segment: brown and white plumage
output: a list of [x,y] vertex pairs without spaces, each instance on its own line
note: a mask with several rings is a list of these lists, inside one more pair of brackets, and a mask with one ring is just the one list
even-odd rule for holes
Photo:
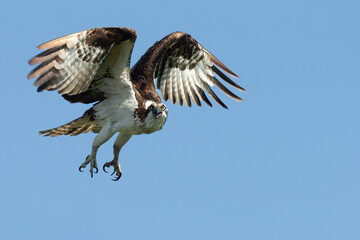
[[234,77],[238,77],[187,33],[175,32],[166,36],[151,47],[130,70],[130,60],[133,48],[137,35],[135,30],[128,28],[94,28],[55,39],[38,46],[43,52],[34,57],[29,61],[30,65],[39,65],[27,75],[29,79],[37,78],[34,84],[39,91],[48,90],[57,90],[68,102],[96,103],[93,107],[86,111],[83,116],[69,123],[57,128],[41,131],[45,136],[74,135],[91,131],[98,133],[94,140],[92,151],[80,168],[84,168],[89,162],[91,175],[97,169],[96,154],[99,147],[118,131],[119,135],[114,145],[114,160],[105,164],[103,168],[113,166],[117,181],[121,175],[120,166],[118,162],[119,151],[132,135],[148,134],[161,129],[167,119],[167,109],[156,91],[154,81],[157,77],[156,85],[165,101],[169,99],[171,103],[185,104],[190,107],[193,103],[201,107],[201,100],[212,106],[206,94],[210,95],[221,107],[228,108],[211,88],[215,86],[227,95],[235,100],[241,101],[242,99],[229,90],[215,75],[239,91],[246,91],[224,74],[221,70]]
[[[38,89],[38,91],[49,90],[56,90],[71,102],[81,102],[88,103],[102,100],[107,90],[103,88],[103,78],[109,76],[115,71],[124,71],[129,72],[130,59],[133,46],[136,39],[136,31],[128,28],[95,28],[66,36],[41,44],[38,48],[45,51],[32,58],[29,62],[30,65],[40,64],[34,70],[29,73],[28,78],[30,79],[38,77],[34,84]],[[121,62],[116,62],[119,57],[125,60]],[[114,78],[106,78],[107,82]]]
[[232,86],[239,90],[244,91],[241,87],[224,75],[214,64],[218,65],[223,70],[234,77],[238,77],[208,51],[189,35],[181,32],[176,32],[167,37],[176,36],[177,40],[167,48],[165,52],[162,56],[158,65],[155,77],[157,77],[157,88],[160,89],[164,100],[170,99],[173,104],[176,102],[181,105],[185,103],[186,106],[191,106],[191,101],[200,106],[201,104],[200,99],[204,101],[211,106],[210,102],[204,93],[206,91],[218,103],[223,107],[227,108],[226,106],[211,89],[210,87],[215,85],[227,95],[236,100],[241,101],[242,99],[237,96],[224,86],[214,75],[214,70],[224,80]]

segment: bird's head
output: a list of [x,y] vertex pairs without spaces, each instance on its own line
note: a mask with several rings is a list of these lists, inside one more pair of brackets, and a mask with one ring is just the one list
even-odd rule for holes
[[168,110],[165,104],[161,102],[159,103],[157,103],[153,101],[146,101],[145,105],[145,109],[146,107],[148,113],[147,116],[148,117],[152,116],[151,115],[156,119],[163,117],[167,118],[167,114]]
[[166,121],[167,117],[168,110],[165,104],[161,102],[158,103],[153,101],[146,101],[145,105],[146,111],[146,116],[144,121],[146,125],[146,128],[150,128],[156,131],[161,129]]

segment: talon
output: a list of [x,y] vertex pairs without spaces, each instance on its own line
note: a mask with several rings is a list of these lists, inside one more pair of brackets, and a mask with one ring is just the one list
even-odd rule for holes
[[106,168],[108,168],[112,166],[114,169],[112,173],[111,172],[111,176],[113,176],[115,174],[114,178],[111,180],[116,181],[118,181],[120,179],[121,175],[121,169],[118,162],[118,159],[114,159],[113,161],[105,163],[103,166],[103,168],[104,172],[109,173],[106,170]]
[[115,177],[117,178],[111,179],[114,181],[118,181],[121,177],[122,173],[120,172],[119,176]]
[[111,166],[107,163],[106,162],[103,166],[103,171],[107,173],[108,173],[105,168],[109,168]]
[[[84,172],[83,171],[90,162],[90,169],[91,177],[93,177],[94,173],[98,173],[98,169],[96,160],[95,156],[94,158],[89,157],[91,156],[89,154],[86,158],[85,162],[84,162],[80,165],[79,170],[80,172]],[[95,168],[95,172],[94,170]]]

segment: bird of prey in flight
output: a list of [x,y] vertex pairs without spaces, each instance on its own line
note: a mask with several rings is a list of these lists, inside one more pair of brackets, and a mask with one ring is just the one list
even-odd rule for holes
[[221,81],[225,82],[239,91],[246,91],[227,76],[221,70],[233,77],[239,77],[229,69],[187,33],[181,32],[176,32],[169,34],[149,48],[136,64],[130,70],[130,60],[137,35],[136,31],[130,28],[110,27],[107,28],[95,28],[72,34],[52,40],[38,46],[43,52],[29,60],[29,65],[38,65],[28,75],[28,79],[37,78],[34,84],[38,91],[49,90],[56,90],[68,101],[72,103],[95,103],[82,116],[62,126],[39,132],[45,136],[74,135],[90,132],[97,133],[92,145],[92,150],[80,167],[81,172],[89,163],[91,176],[98,171],[96,156],[99,147],[117,133],[118,135],[113,146],[114,159],[104,164],[102,169],[113,167],[114,180],[119,180],[122,174],[119,162],[119,153],[121,149],[133,135],[148,134],[161,130],[167,119],[168,110],[155,89],[159,89],[164,101],[169,99],[172,104],[176,103],[190,107],[192,103],[201,106],[202,101],[208,105],[212,106],[205,92],[224,108],[228,108],[213,91],[211,87],[215,86],[234,100],[242,101],[242,99],[229,90]]

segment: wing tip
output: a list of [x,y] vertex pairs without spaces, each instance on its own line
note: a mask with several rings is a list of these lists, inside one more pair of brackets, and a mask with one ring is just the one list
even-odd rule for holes
[[54,39],[49,41],[48,41],[37,46],[36,48],[42,50],[44,50],[52,48],[54,45],[54,43],[58,41],[58,39]]
[[238,89],[238,90],[242,92],[246,92],[248,91],[244,88],[240,86],[236,88]]
[[52,40],[44,43],[37,46],[36,48],[42,50],[50,49],[50,48],[54,47],[54,43],[58,40],[56,39],[54,40]]
[[35,59],[34,58],[36,57],[31,58],[28,62],[28,63],[31,67],[32,66],[36,64],[37,63]]
[[235,78],[239,78],[240,77],[229,69],[227,68],[228,71],[224,70],[226,72],[230,75]]
[[72,40],[73,38],[77,36],[81,33],[83,32],[87,32],[89,30],[85,30],[81,32],[75,32],[77,33],[70,34],[60,37],[54,39],[46,42],[37,46],[37,48],[42,50],[44,49],[48,49],[61,45],[65,44]]

